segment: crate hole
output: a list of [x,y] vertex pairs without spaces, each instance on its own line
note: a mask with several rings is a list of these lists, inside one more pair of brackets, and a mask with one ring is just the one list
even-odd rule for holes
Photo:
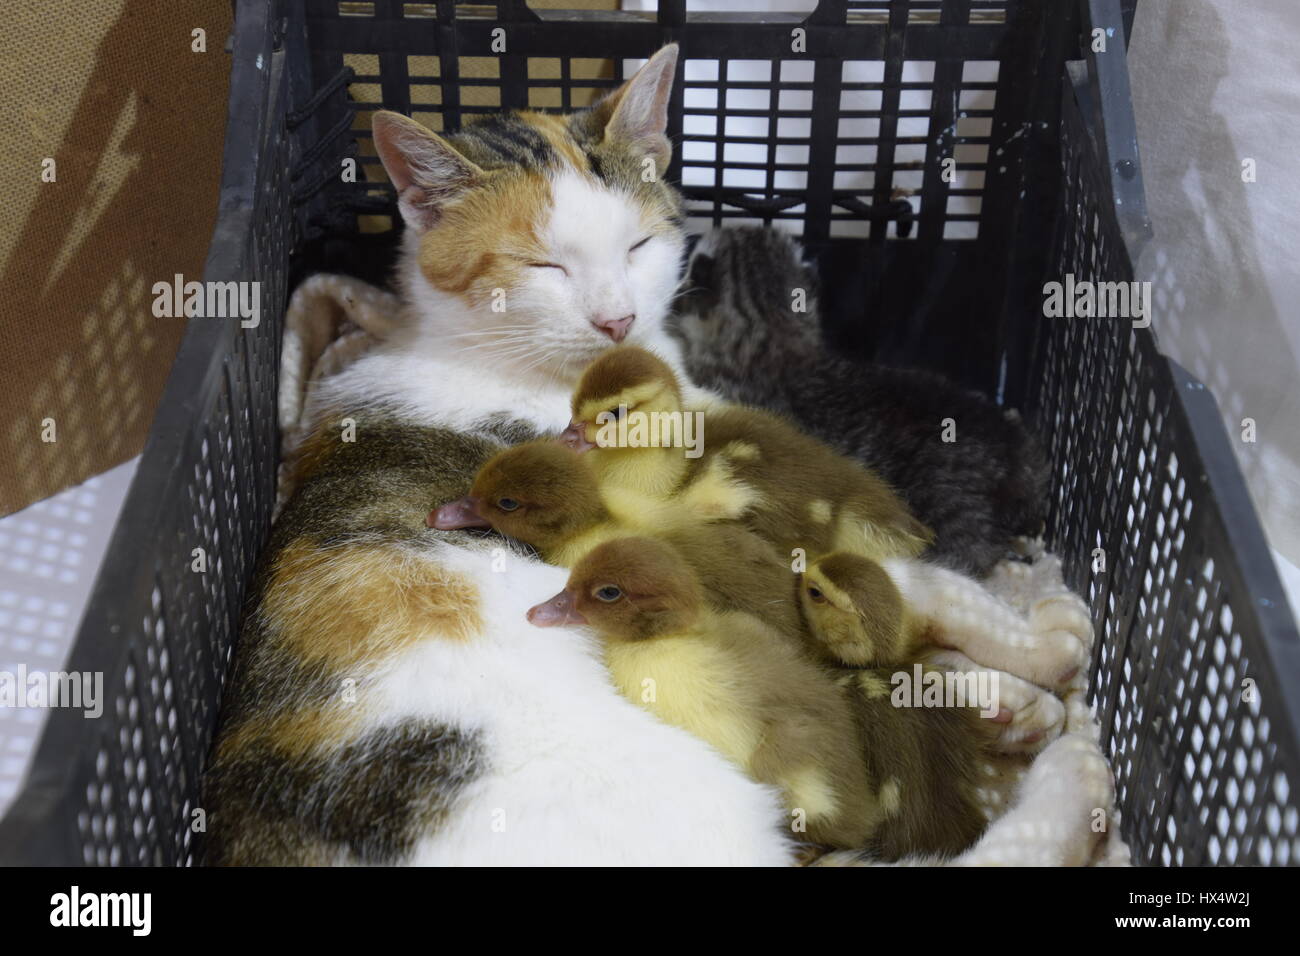
[[704,162],[711,163],[716,160],[716,143],[684,140],[681,147],[681,156],[683,163],[694,162]]
[[[770,108],[771,96],[769,90],[738,89],[727,89],[726,110],[745,110],[766,111]],[[782,103],[786,103],[786,98],[797,99],[801,96],[806,102],[806,106],[794,106],[795,109],[811,109],[811,91],[782,91]]]
[[787,60],[781,61],[780,80],[784,83],[813,83],[815,70],[813,62],[804,60]]
[[899,119],[897,123],[896,134],[898,138],[926,138],[929,130],[929,117],[904,117]]
[[895,148],[894,166],[904,168],[911,166],[915,168],[923,168],[926,158],[927,147],[922,144],[900,144]]
[[766,164],[769,153],[767,147],[761,144],[743,143],[732,143],[724,144],[724,162],[736,164]]
[[412,86],[409,92],[411,105],[442,105],[442,90],[440,86],[429,84],[420,84]]
[[861,83],[878,84],[882,83],[884,78],[885,62],[877,60],[844,60],[841,65],[841,79],[843,83]]
[[413,119],[436,132],[441,132],[445,129],[442,112],[423,111],[413,111],[411,115]]
[[727,61],[727,79],[745,82],[770,82],[772,77],[772,62],[768,60],[755,60],[737,59]]
[[836,147],[835,161],[837,167],[856,165],[875,165],[877,158],[877,147],[870,145],[841,145]]
[[705,167],[683,164],[681,174],[683,187],[708,187],[714,185],[716,173],[714,167]]
[[1000,70],[1000,62],[993,60],[986,61],[973,60],[963,63],[962,86],[980,83],[996,83],[998,79]]
[[725,168],[722,172],[722,185],[727,188],[742,189],[763,189],[766,185],[766,175],[764,170]]
[[996,104],[996,90],[964,90],[959,94],[958,103],[958,112],[985,113],[992,113]]
[[929,111],[932,105],[933,96],[931,90],[902,90],[899,96],[899,109],[905,111]]
[[[779,111],[784,113],[795,112],[806,112],[812,109],[812,92],[807,90],[781,90],[779,95],[778,106]],[[764,104],[762,108],[767,109],[766,91],[764,91]],[[729,91],[730,94],[739,91]],[[731,106],[730,97],[728,105]]]
[[892,178],[892,184],[895,189],[910,190],[919,190],[923,187],[924,172],[919,170],[904,170],[895,172]]
[[808,139],[811,134],[811,119],[796,117],[780,117],[777,121],[777,139]]
[[[840,112],[879,112],[882,107],[882,92],[878,90],[842,90],[840,97]],[[845,122],[842,118],[841,123]]]
[[876,118],[857,117],[839,118],[837,130],[839,140],[870,139],[875,139],[879,137],[880,127],[880,120]]
[[946,209],[947,215],[979,215],[982,209],[982,198],[977,196],[948,195]]
[[830,223],[829,233],[831,237],[840,238],[867,238],[870,234],[870,223],[859,219],[833,218]]
[[494,86],[462,86],[460,92],[461,107],[471,109],[480,108],[499,108],[501,104],[499,88]]
[[467,79],[500,78],[500,61],[498,57],[482,56],[463,56],[458,58],[458,67],[460,78]]
[[343,59],[345,66],[349,66],[357,73],[359,77],[378,76],[380,71],[378,54],[360,54],[350,53],[344,55]]
[[376,83],[354,83],[348,86],[350,96],[355,103],[376,106],[382,105],[383,99],[381,85]]
[[701,136],[714,137],[717,133],[717,117],[698,114],[685,114],[683,118],[683,136]]
[[922,83],[929,84],[933,83],[935,65],[934,61],[910,60],[903,63],[900,80],[903,83]]
[[837,171],[833,178],[833,189],[838,190],[852,191],[856,194],[870,194],[874,188],[875,178],[874,172],[865,170],[863,171]]
[[526,72],[529,79],[559,80],[562,75],[562,61],[558,58],[536,57],[528,57],[526,61]]
[[[796,14],[804,14],[812,12],[817,7],[817,0],[778,0],[769,8],[765,7],[764,12]],[[702,12],[707,13],[716,12],[720,7],[716,0],[686,0],[686,12]],[[643,9],[654,11],[658,8],[655,0],[636,0],[635,3],[624,4],[623,9]],[[742,9],[750,5],[742,4],[735,7]],[[721,8],[728,9],[725,3]]]
[[766,138],[769,134],[769,120],[764,117],[745,117],[729,116],[725,118],[724,129],[724,135],[729,139],[748,138]]

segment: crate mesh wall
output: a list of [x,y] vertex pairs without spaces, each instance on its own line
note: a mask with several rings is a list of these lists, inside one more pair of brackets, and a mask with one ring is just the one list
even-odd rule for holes
[[[1177,395],[1178,384],[1148,330],[1134,331],[1129,320],[1093,318],[1046,319],[1032,412],[1047,441],[1054,473],[1048,541],[1065,559],[1069,583],[1089,599],[1097,631],[1090,696],[1104,729],[1102,743],[1112,761],[1124,831],[1140,864],[1300,864],[1294,737],[1284,689],[1266,665],[1257,623],[1243,621],[1251,596],[1239,581],[1229,580],[1230,549],[1212,492],[1204,482],[1186,410]],[[1132,274],[1087,129],[1073,96],[1068,96],[1062,126],[1062,190],[1053,280],[1130,281]]]
[[[252,280],[261,281],[261,324],[233,336],[232,348],[221,363],[215,399],[195,427],[196,455],[179,473],[182,484],[173,513],[158,516],[181,533],[168,536],[156,560],[146,613],[138,620],[129,658],[100,736],[92,777],[85,784],[76,818],[84,863],[101,865],[190,863],[193,820],[199,778],[215,724],[220,690],[228,672],[244,586],[251,574],[270,522],[279,445],[275,418],[277,367],[290,243],[287,180],[289,138],[281,136],[269,155],[269,170],[254,221],[249,260]],[[207,571],[193,571],[194,548],[203,548]]]
[[[693,229],[744,221],[772,224],[811,239],[862,237],[972,240],[978,238],[999,92],[1008,81],[998,74],[1008,35],[1007,19],[1021,1],[935,0],[859,4],[828,0],[807,21],[810,54],[791,51],[791,30],[804,24],[805,14],[787,14],[785,23],[691,24],[674,36],[683,44],[683,65],[670,132],[678,148],[670,175],[683,184]],[[380,107],[407,113],[436,131],[453,130],[468,118],[504,108],[570,109],[588,105],[635,70],[645,49],[659,44],[637,39],[660,33],[653,14],[626,14],[616,23],[625,35],[621,44],[603,44],[594,20],[580,23],[593,39],[585,45],[574,29],[526,29],[553,11],[534,11],[520,0],[485,3],[308,0],[318,78],[346,65],[356,72],[349,90],[356,113],[350,129],[360,143],[366,178],[354,191],[374,198],[391,194],[370,139],[370,117]],[[919,226],[901,228],[894,219],[867,218],[867,211],[901,201],[910,205]],[[902,57],[877,42],[885,27],[907,34]],[[490,29],[499,26],[506,30],[507,52],[492,52]],[[936,155],[955,159],[955,181],[946,180]],[[878,29],[872,36],[843,32],[846,26]],[[366,222],[367,230],[383,230],[392,219]]]

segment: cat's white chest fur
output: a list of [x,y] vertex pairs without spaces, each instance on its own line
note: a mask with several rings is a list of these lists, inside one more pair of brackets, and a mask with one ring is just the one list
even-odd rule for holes
[[392,662],[373,692],[406,715],[423,716],[480,733],[487,757],[487,771],[467,787],[455,811],[416,846],[411,863],[434,865],[785,865],[791,861],[789,845],[779,830],[783,816],[777,793],[751,781],[697,738],[661,722],[618,695],[588,638],[578,631],[532,627],[523,619],[527,607],[563,587],[566,571],[512,556],[503,566],[487,554],[445,548],[441,563],[473,579],[481,591],[485,624],[483,636],[471,642],[425,641]]
[[[416,844],[411,863],[446,865],[789,865],[793,854],[778,793],[751,780],[702,741],[662,721],[619,695],[588,639],[578,631],[536,628],[526,621],[525,611],[563,588],[568,572],[533,559],[443,544],[412,559],[432,561],[474,582],[484,625],[476,638],[457,642],[436,631],[392,659],[366,693],[368,720],[378,726],[408,717],[420,717],[477,734],[485,752],[485,771],[465,788],[453,810]],[[316,391],[315,407],[347,410],[377,404],[411,422],[472,432],[494,419],[528,422],[540,431],[560,431],[568,421],[571,380],[546,382],[435,351],[417,334],[374,350]]]

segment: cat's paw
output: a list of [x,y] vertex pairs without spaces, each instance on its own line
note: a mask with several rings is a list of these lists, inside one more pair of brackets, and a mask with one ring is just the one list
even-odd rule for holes
[[930,654],[926,660],[930,666],[963,674],[975,672],[996,683],[994,690],[996,714],[981,717],[980,725],[987,737],[990,749],[998,753],[1032,755],[1044,749],[1063,732],[1067,714],[1065,706],[1059,698],[1035,684],[1009,673],[981,666],[959,651],[943,650]]
[[1072,636],[1086,649],[1091,648],[1093,640],[1093,625],[1087,606],[1081,598],[1069,591],[1062,591],[1039,599],[1030,606],[1028,617],[1031,628],[1038,633],[1062,631]]
[[1026,675],[1042,685],[1055,690],[1061,690],[1069,686],[1087,665],[1091,646],[1092,629],[1091,620],[1081,600],[1071,592],[1061,592],[1038,600],[1031,605],[1027,617],[1028,628],[1033,637],[1033,649],[1026,664]]
[[1033,754],[1042,751],[1061,735],[1066,721],[1066,709],[1061,700],[1051,693],[1029,682],[1005,673],[997,673],[998,684],[997,688],[998,716],[983,720],[986,732],[993,736],[990,745],[996,751],[1012,754]]

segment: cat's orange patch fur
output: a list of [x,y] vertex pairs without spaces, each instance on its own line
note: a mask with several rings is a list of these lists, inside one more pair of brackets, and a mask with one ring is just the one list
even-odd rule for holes
[[222,737],[217,752],[218,759],[228,759],[259,743],[267,745],[283,756],[295,759],[306,758],[321,750],[336,746],[350,737],[349,730],[359,722],[361,711],[356,705],[327,707],[312,707],[280,713],[271,718],[247,722]]
[[328,550],[304,538],[286,546],[277,558],[262,609],[264,619],[280,643],[307,663],[321,663],[341,671],[395,654],[431,634],[465,642],[483,631],[478,590],[469,580],[399,546],[388,544],[355,544]]
[[419,267],[430,283],[442,291],[462,297],[471,306],[491,305],[495,289],[503,289],[508,298],[510,290],[517,287],[530,261],[546,261],[547,251],[537,235],[552,205],[551,187],[545,176],[533,171],[492,173],[488,183],[469,192],[463,200],[448,209],[443,220],[423,238],[419,254]]

